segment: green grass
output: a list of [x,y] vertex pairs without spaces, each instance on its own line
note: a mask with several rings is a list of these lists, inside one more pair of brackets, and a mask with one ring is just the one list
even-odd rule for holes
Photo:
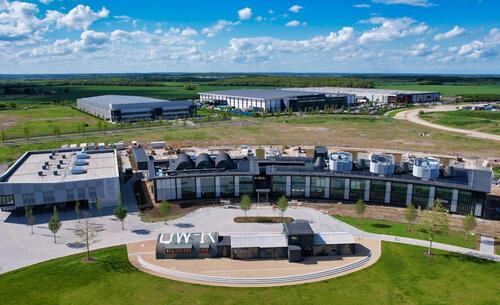
[[375,86],[378,88],[383,89],[411,90],[422,91],[435,91],[439,92],[443,95],[448,96],[457,96],[467,94],[500,94],[500,85],[435,85],[428,85],[406,84],[387,84]]
[[473,130],[500,135],[500,112],[486,111],[460,110],[455,111],[437,112],[426,112],[419,117],[433,123],[451,127]]
[[88,264],[81,262],[83,255],[65,257],[42,263],[5,274],[0,276],[0,301],[2,305],[59,304],[105,304],[109,305],[144,304],[240,304],[367,304],[497,304],[500,297],[498,282],[500,275],[500,264],[460,255],[437,251],[435,256],[429,257],[424,254],[424,248],[392,243],[382,243],[382,256],[376,264],[364,270],[338,278],[320,282],[295,286],[262,288],[233,288],[196,285],[168,280],[150,275],[137,270],[128,263],[125,247],[116,247],[95,251],[93,255],[98,261]]
[[[380,234],[393,235],[418,239],[427,240],[427,235],[420,230],[419,229],[418,225],[411,225],[411,231],[407,231],[407,224],[397,222],[364,218],[359,220],[359,225],[355,217],[343,216],[335,216],[335,218],[368,232]],[[434,241],[447,244],[474,249],[477,248],[479,236],[470,236],[466,242],[464,239],[464,233],[450,230],[447,234],[435,236]]]

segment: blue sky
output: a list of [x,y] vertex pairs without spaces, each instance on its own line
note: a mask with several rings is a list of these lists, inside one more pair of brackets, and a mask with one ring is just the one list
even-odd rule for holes
[[214,0],[210,1],[192,0],[94,1],[70,0],[11,1],[0,0],[0,73],[173,72],[345,72],[410,73],[485,73],[498,74],[500,70],[500,0],[375,0],[353,1],[348,0],[300,1],[271,0],[261,1]]

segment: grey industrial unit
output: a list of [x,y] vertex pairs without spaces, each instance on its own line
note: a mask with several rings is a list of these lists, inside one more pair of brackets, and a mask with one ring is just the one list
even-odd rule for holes
[[[193,160],[190,156],[182,154],[174,161],[156,161],[151,162],[150,175],[153,183],[156,200],[184,200],[239,197],[246,194],[262,199],[276,199],[284,195],[290,198],[305,199],[309,198],[327,200],[332,203],[340,201],[351,202],[361,199],[369,203],[403,207],[411,204],[423,208],[431,207],[437,198],[450,212],[465,215],[471,213],[482,218],[484,214],[487,194],[491,192],[492,169],[486,167],[467,165],[461,162],[452,162],[439,167],[438,175],[420,175],[420,170],[413,171],[413,166],[422,167],[425,163],[418,161],[413,164],[394,163],[392,156],[372,154],[365,157],[360,154],[353,160],[351,154],[339,153],[330,154],[330,158],[324,158],[324,148],[320,148],[316,158],[298,157],[243,158],[231,159],[226,153],[221,153],[217,156],[208,156],[212,161],[207,160],[207,156],[199,156]],[[204,161],[198,162],[198,157]]]
[[35,206],[41,209],[55,204],[63,207],[67,204],[71,204],[79,200],[84,206],[99,200],[103,207],[115,206],[118,202],[120,189],[116,150],[100,150],[83,152],[69,149],[53,151],[28,151],[10,167],[0,178],[0,208],[4,210],[11,210],[28,206]]
[[104,95],[77,99],[77,108],[80,110],[111,122],[132,121],[148,120],[171,119],[186,117],[190,117],[196,115],[196,105],[191,101],[173,101],[137,96],[111,95]]
[[339,107],[349,105],[348,95],[344,94],[327,94],[319,92],[286,91],[277,89],[236,89],[228,90],[199,93],[201,103],[225,104],[236,109],[276,112],[291,110],[296,111],[301,110],[314,109],[318,108],[323,109],[327,106],[335,106]]
[[386,89],[356,88],[342,87],[311,87],[307,88],[287,88],[282,90],[288,90],[306,92],[321,92],[327,94],[347,94],[354,95],[359,99],[366,99],[372,102],[379,103],[399,103],[403,104],[410,103],[417,103],[436,102],[440,100],[441,95],[439,92],[425,91],[396,90]]

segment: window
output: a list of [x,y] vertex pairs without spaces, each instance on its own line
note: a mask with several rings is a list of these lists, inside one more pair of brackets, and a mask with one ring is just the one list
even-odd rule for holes
[[310,192],[310,197],[313,198],[325,198],[325,194],[327,183],[327,179],[329,178],[321,177],[311,177]]
[[303,176],[292,176],[291,193],[291,197],[297,198],[301,198],[305,197],[305,177]]
[[3,195],[1,196],[0,197],[0,206],[8,206],[15,205],[14,196],[12,195]]
[[24,193],[26,194],[22,194],[22,198],[24,206],[25,205],[30,205],[35,204],[35,202],[34,193]]
[[274,196],[279,197],[285,195],[286,195],[286,183],[287,177],[285,176],[273,176],[272,179],[272,191]]
[[430,187],[425,185],[414,185],[413,187],[412,204],[416,207],[426,208],[428,205]]
[[43,199],[44,203],[54,203],[55,201],[54,192],[43,192],[42,195],[43,195]]
[[220,179],[220,196],[223,197],[234,197],[234,177],[232,176],[221,176]]
[[331,181],[331,196],[333,199],[337,199],[339,200],[344,199],[345,185],[345,179],[343,178],[332,178]]
[[239,176],[239,187],[240,195],[244,195],[245,194],[249,195],[253,194],[253,177],[251,176]]
[[93,199],[97,199],[97,192],[95,187],[89,187],[89,198]]
[[393,182],[391,185],[391,197],[390,204],[404,206],[406,205],[407,189],[407,184],[403,183],[397,183]]
[[457,206],[457,210],[456,212],[463,215],[467,215],[471,213],[473,213],[474,215],[475,205],[472,200],[472,192],[470,191],[459,190],[458,197]]
[[201,177],[200,180],[201,197],[206,199],[215,198],[215,181],[214,177]]
[[189,178],[180,178],[181,182],[181,190],[182,198],[180,199],[195,199],[196,197],[196,185],[195,178],[191,177]]
[[364,199],[365,181],[366,180],[356,179],[351,179],[350,188],[350,200],[355,201],[359,199]]
[[200,247],[199,252],[202,253],[209,253],[209,247]]
[[435,198],[435,200],[439,200],[440,203],[448,210],[450,210],[451,206],[452,198],[453,194],[453,190],[449,188],[436,187]]
[[386,182],[384,181],[375,180],[371,180],[370,185],[370,202],[377,203],[384,203],[385,201],[386,186]]
[[66,197],[68,201],[73,201],[75,200],[74,191],[73,189],[70,189],[66,190]]

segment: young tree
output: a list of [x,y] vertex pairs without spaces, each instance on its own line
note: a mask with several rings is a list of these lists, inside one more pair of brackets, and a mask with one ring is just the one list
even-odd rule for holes
[[53,209],[53,213],[48,224],[48,226],[49,230],[53,233],[54,241],[55,244],[56,242],[56,235],[62,225],[62,223],[59,218],[57,209],[55,205],[54,205]]
[[288,206],[288,199],[283,194],[278,200],[278,208],[281,214],[281,217],[283,221],[283,215],[286,210],[287,210]]
[[124,221],[127,216],[128,212],[127,209],[122,206],[121,201],[117,208],[115,208],[114,213],[115,217],[119,220],[121,221],[122,229],[123,231],[124,229]]
[[76,201],[75,204],[74,209],[79,223],[80,221],[80,201]]
[[94,223],[91,223],[87,217],[86,217],[83,222],[77,224],[76,228],[74,232],[77,237],[79,238],[80,242],[86,245],[87,261],[91,261],[90,252],[90,244],[92,244],[95,240],[97,236],[97,229]]
[[428,255],[432,255],[432,244],[433,240],[436,235],[446,233],[448,229],[448,221],[447,212],[439,200],[436,200],[433,205],[432,209],[425,211],[421,221],[422,230],[428,235],[429,241]]
[[23,128],[23,133],[26,140],[28,142],[30,138],[30,129],[26,127]]
[[251,198],[247,195],[243,195],[240,200],[240,207],[244,212],[245,214],[245,218],[247,215],[247,211],[250,210],[252,202],[251,203]]
[[56,137],[59,138],[61,134],[61,130],[59,126],[55,126],[53,129],[53,130],[54,135],[58,136]]
[[35,221],[35,217],[33,213],[33,210],[31,206],[26,206],[25,209],[25,216],[27,221],[27,225],[31,227],[31,234],[33,234],[33,228]]
[[5,142],[6,138],[6,132],[3,128],[1,131],[1,136],[2,142]]
[[417,211],[413,205],[414,204],[409,204],[411,205],[408,205],[404,213],[404,217],[408,225],[407,227],[407,231],[410,231],[410,226],[415,220],[417,216]]
[[357,218],[357,222],[359,225],[359,221],[360,219],[364,214],[366,210],[366,206],[362,199],[358,199],[355,204],[355,211],[358,216]]
[[165,200],[161,202],[160,205],[159,209],[160,213],[164,219],[165,224],[167,224],[167,218],[171,210],[171,203]]
[[474,229],[477,225],[476,219],[472,213],[469,213],[463,220],[463,228],[465,232],[465,237],[464,239],[466,242],[471,231],[475,230]]
[[95,208],[96,208],[98,212],[98,216],[101,217],[102,202],[101,204],[100,200],[97,199],[95,203]]

